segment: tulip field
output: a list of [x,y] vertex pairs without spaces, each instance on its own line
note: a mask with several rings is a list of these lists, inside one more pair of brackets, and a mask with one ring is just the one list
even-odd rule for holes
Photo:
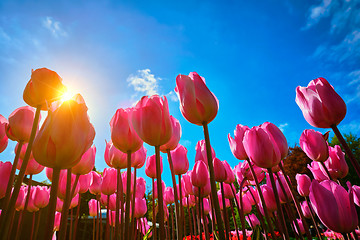
[[[9,141],[16,141],[13,162],[0,162],[0,240],[17,239],[72,239],[113,240],[142,239],[206,239],[232,240],[239,239],[359,239],[360,234],[358,212],[360,201],[360,175],[359,154],[349,145],[348,136],[343,137],[338,128],[347,113],[346,104],[325,78],[314,79],[305,87],[298,86],[293,97],[312,129],[304,129],[299,140],[300,147],[289,148],[286,137],[278,127],[269,121],[257,126],[235,125],[234,132],[228,134],[229,148],[239,164],[233,166],[217,157],[211,145],[211,123],[217,115],[220,101],[208,88],[203,77],[195,72],[185,75],[179,74],[174,81],[182,116],[191,124],[198,125],[203,131],[203,139],[198,139],[195,159],[188,159],[186,146],[179,144],[183,130],[178,120],[169,114],[169,106],[166,96],[143,96],[134,107],[114,109],[115,114],[109,121],[112,139],[106,142],[105,152],[99,153],[93,143],[96,131],[88,115],[86,100],[79,94],[68,96],[67,89],[58,73],[42,67],[33,71],[23,93],[23,99],[26,105],[15,109],[7,119],[0,114],[0,153],[6,149]],[[33,175],[46,171],[50,185],[33,181]],[[101,155],[108,168],[95,170],[95,155]],[[166,186],[162,178],[163,170],[171,173],[171,186]],[[136,175],[142,167],[150,181]],[[47,111],[47,118],[40,125],[41,111]],[[144,145],[155,150],[155,154],[149,156]],[[170,169],[163,169],[163,161],[168,161]],[[332,132],[320,133],[317,129],[327,129]],[[334,136],[331,141],[329,134]]]

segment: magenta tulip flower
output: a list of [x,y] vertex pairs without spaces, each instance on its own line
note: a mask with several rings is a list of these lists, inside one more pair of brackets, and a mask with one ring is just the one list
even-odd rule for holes
[[224,188],[224,197],[228,199],[233,199],[235,197],[232,191],[231,185],[226,183],[222,183],[224,184],[222,185]]
[[36,212],[40,210],[35,204],[34,191],[37,189],[34,187],[35,186],[31,187],[30,194],[27,207],[26,210],[29,212]]
[[188,151],[183,145],[179,144],[178,145],[175,149],[171,151],[171,158],[172,158],[174,174],[176,175],[180,175],[184,174],[188,171],[189,167],[189,162],[187,157],[187,153]]
[[307,156],[314,161],[323,162],[327,160],[329,156],[328,144],[321,133],[311,129],[308,129],[303,131],[300,138],[300,146]]
[[[206,185],[205,186],[200,188],[198,187],[193,186],[192,190],[194,194],[194,196],[199,197],[199,193],[200,195],[200,197],[204,198],[210,195],[211,191],[210,179],[209,177],[206,181]],[[200,193],[199,191],[200,189]]]
[[132,116],[133,108],[123,109],[121,108],[116,111],[110,122],[111,136],[112,141],[116,148],[125,153],[129,152],[133,153],[140,149],[143,143],[143,142],[137,134],[134,129],[132,125]]
[[117,186],[117,170],[113,168],[105,168],[103,172],[103,176],[101,186],[101,192],[106,195],[110,195],[116,192]]
[[157,95],[154,95],[150,97],[144,96],[137,104],[133,111],[132,119],[132,123],[135,130],[139,137],[145,142],[152,146],[160,146],[166,143],[171,139],[172,129],[169,111],[168,104],[166,97],[164,95],[164,99]]
[[329,180],[329,179],[328,175],[327,175],[325,170],[322,165],[318,162],[313,161],[310,165],[308,163],[307,168],[312,172],[314,179],[316,179],[318,181]]
[[335,147],[333,147],[329,146],[329,158],[324,162],[332,178],[335,179],[344,178],[348,173],[349,169],[345,159],[345,154],[341,149],[339,145],[335,145]]
[[342,98],[336,93],[332,85],[330,85],[326,79],[320,77],[311,81],[310,82],[307,87],[302,87],[298,86],[296,89],[296,102],[300,108],[307,122],[314,127],[323,128],[329,128],[334,125],[338,125],[344,118],[346,114],[346,105]]
[[280,129],[275,125],[274,124],[269,122],[264,122],[260,127],[264,129],[269,135],[271,139],[279,149],[281,155],[281,159],[285,158],[287,156],[288,152],[288,146],[287,141],[284,135]]
[[260,200],[258,193],[256,188],[251,187],[250,186],[248,192],[247,190],[245,196],[246,196],[251,204],[251,205],[258,204]]
[[209,177],[209,173],[207,169],[207,167],[203,161],[196,161],[190,176],[192,185],[196,187],[203,187],[207,184]]
[[223,182],[227,180],[227,172],[224,165],[219,159],[215,157],[213,160],[214,172],[214,177],[216,182]]
[[295,231],[299,234],[304,235],[305,233],[305,231],[302,220],[300,219],[296,219],[297,222],[300,229],[300,233],[299,231],[296,227],[295,222],[294,225]]
[[[26,175],[35,175],[40,173],[44,168],[45,167],[41,165],[37,162],[35,160],[32,153],[31,152],[29,159],[25,172]],[[29,143],[24,143],[23,145],[22,143],[22,148],[21,148],[19,157],[16,169],[20,170],[23,160],[25,156],[26,151],[28,144]],[[15,151],[16,153],[19,145],[19,143],[18,142],[15,147]]]
[[146,214],[147,210],[146,199],[144,198],[135,198],[135,205],[133,217],[137,219],[141,218],[142,217]]
[[311,217],[311,213],[308,203],[305,201],[304,201],[300,203],[302,212],[303,212],[305,218],[306,218],[310,219]]
[[88,191],[90,186],[91,185],[93,180],[93,176],[91,172],[89,173],[84,175],[80,175],[79,178],[78,183],[80,187],[79,188],[79,193],[84,193]]
[[[205,140],[200,140],[195,147],[196,153],[195,158],[195,162],[198,161],[203,161],[207,166],[207,158],[206,145]],[[214,149],[211,146],[211,152],[212,158],[213,160],[216,156]]]
[[138,168],[136,169],[142,168],[145,163],[146,160],[147,150],[143,145],[139,150],[133,153],[132,152],[131,159],[131,167]]
[[224,161],[222,161],[223,164],[226,171],[226,176],[227,176],[225,181],[224,182],[228,184],[232,184],[235,180],[235,176],[234,172],[229,164],[225,159]]
[[231,151],[236,158],[240,160],[244,160],[248,158],[248,157],[244,148],[243,144],[243,140],[246,130],[247,132],[250,128],[248,126],[244,126],[240,124],[239,123],[236,127],[236,128],[234,131],[234,138],[231,137],[230,132],[228,135],[228,139]]
[[8,144],[8,138],[6,134],[6,124],[8,124],[8,123],[7,119],[0,114],[0,153],[4,151],[6,148]]
[[[154,183],[154,198],[157,199],[158,197],[159,192],[157,186],[157,179]],[[161,181],[162,185],[161,184],[162,188],[162,192],[164,196],[164,192],[166,188],[166,186],[164,182],[165,181]]]
[[[127,171],[125,171],[123,172],[121,177],[122,177],[123,190],[124,194],[126,194],[127,186]],[[132,171],[130,175],[131,176],[130,179],[131,179],[130,182],[130,194],[132,194],[133,190],[134,183],[134,179],[133,177],[134,173]]]
[[127,168],[127,154],[121,151],[114,146],[111,140],[108,142],[106,142],[106,144],[104,156],[105,161],[109,167],[112,167],[116,169],[122,169]]
[[[252,205],[248,198],[244,195],[242,197],[242,204],[243,208],[242,209],[244,213],[245,214],[246,214],[250,213],[252,209]],[[240,195],[240,193],[237,193],[236,195],[236,199],[240,208],[241,208]]]
[[256,226],[260,225],[260,221],[258,219],[255,214],[250,214],[245,217],[245,218],[249,225],[253,227],[254,228]]
[[210,212],[210,206],[209,202],[207,198],[204,198],[203,201],[203,205],[204,215],[207,216]]
[[276,165],[280,162],[281,158],[280,152],[277,146],[271,139],[268,133],[263,129],[259,127],[255,126],[246,132],[243,141],[244,147],[248,157],[252,161],[258,166],[262,168],[271,168]]
[[216,116],[218,111],[219,105],[218,101],[214,94],[210,91],[206,85],[204,78],[200,76],[195,72],[191,72],[188,76],[179,74],[176,78],[176,86],[175,91],[177,94],[180,101],[180,108],[181,112],[185,119],[192,123],[200,126],[206,123],[210,123]]
[[57,198],[56,207],[56,211],[58,212],[62,212],[64,202],[59,198]]
[[143,198],[145,194],[146,190],[146,180],[145,182],[144,178],[140,177],[138,178],[137,178],[136,182],[137,186],[136,184],[136,189],[135,196],[139,198]]
[[[156,178],[156,156],[154,155],[150,156],[147,159],[145,167],[145,172],[148,177],[152,178]],[[160,155],[160,165],[161,173],[162,175],[163,167],[162,162],[162,158]]]
[[78,194],[76,194],[75,197],[72,198],[70,204],[69,209],[76,208],[74,207],[78,206],[80,198],[80,195]]
[[181,136],[182,132],[181,130],[181,126],[179,122],[176,118],[171,115],[170,114],[170,118],[172,130],[172,134],[170,140],[165,144],[161,146],[160,147],[160,151],[161,151],[166,154],[167,150],[173,150],[178,146]]
[[11,113],[8,119],[8,123],[5,124],[6,132],[8,138],[14,141],[21,142],[28,142],[29,140],[35,115],[35,109],[31,107],[27,106],[22,107],[16,109],[16,110]]
[[[287,202],[287,199],[291,199],[291,191],[289,187],[286,183],[286,182],[285,178],[283,174],[279,174],[279,177],[275,179],[276,187],[281,203],[283,203]],[[280,183],[281,183],[285,191],[285,194],[281,187]],[[288,176],[289,182],[290,180]]]
[[101,175],[94,171],[92,171],[91,174],[92,174],[92,178],[93,180],[91,185],[90,186],[89,190],[91,194],[98,195],[101,193],[102,179]]
[[54,231],[59,231],[60,227],[61,217],[61,212],[57,211],[55,214],[54,223]]
[[49,202],[50,194],[49,190],[47,187],[43,186],[44,187],[39,186],[35,186],[33,191],[32,196],[34,200],[34,205],[38,208],[43,208],[47,206]]
[[309,197],[311,202],[312,207],[324,225],[330,229],[336,232],[343,233],[349,233],[355,230],[358,224],[358,218],[354,202],[352,189],[348,192],[341,186],[330,180],[326,180],[320,183],[313,179],[310,189]]
[[[220,191],[218,191],[218,198],[220,206],[220,209],[223,210],[223,203],[222,196]],[[230,203],[229,199],[226,199],[225,197],[225,207],[228,208],[230,207]]]
[[0,161],[0,199],[4,197],[5,197],[7,187],[9,180],[12,167],[12,166],[11,162],[4,162]]
[[97,215],[97,204],[98,204],[96,199],[92,199],[88,202],[89,208],[89,215],[92,217],[96,217]]
[[[60,176],[59,183],[58,193],[57,195],[60,199],[65,200],[66,194],[67,176],[67,174],[63,174]],[[71,177],[71,188],[69,189],[73,189],[73,187],[75,183],[76,176],[72,174]],[[78,183],[75,187],[74,195],[70,196],[72,198],[78,193],[80,188],[79,184]]]
[[297,188],[298,192],[301,196],[306,197],[309,195],[309,189],[311,184],[311,180],[310,177],[305,174],[296,174]]
[[88,149],[81,157],[80,161],[72,168],[72,173],[76,175],[84,175],[90,173],[94,167],[95,162],[96,148],[94,144],[93,146]]
[[263,194],[266,204],[267,207],[270,212],[273,212],[277,210],[277,206],[274,194],[273,189],[265,184],[261,186],[261,190]]
[[166,205],[174,203],[174,192],[172,187],[166,187],[164,193],[164,201]]
[[19,191],[19,192],[15,205],[15,209],[18,211],[20,211],[24,209],[25,200],[27,193],[27,186],[22,185]]
[[182,185],[186,196],[189,195],[194,195],[193,190],[192,191],[193,186],[191,182],[191,171],[189,171],[189,172],[183,175],[182,176],[181,185]]

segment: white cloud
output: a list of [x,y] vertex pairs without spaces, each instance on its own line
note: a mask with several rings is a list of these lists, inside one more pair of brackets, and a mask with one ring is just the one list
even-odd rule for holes
[[319,22],[321,18],[323,18],[329,16],[332,7],[334,3],[334,1],[330,0],[323,0],[320,5],[312,6],[309,10],[309,15],[308,17],[306,26],[303,28],[306,29],[311,28],[311,27]]
[[288,123],[284,123],[279,125],[279,128],[283,133],[286,127],[287,128],[289,124]]
[[65,37],[67,36],[67,32],[62,28],[62,25],[60,21],[56,21],[51,17],[47,17],[42,20],[42,22],[43,26],[47,29],[52,33],[54,37],[58,38],[59,37]]
[[180,140],[180,144],[186,147],[187,148],[191,146],[192,142],[190,140],[182,139]]
[[135,91],[138,93],[150,96],[156,94],[158,94],[158,81],[162,79],[160,79],[153,74],[152,75],[150,69],[145,69],[141,70],[138,70],[136,74],[132,74],[127,78],[127,82],[128,82],[130,86],[133,86]]
[[179,101],[177,96],[175,92],[174,91],[170,91],[169,93],[165,95],[167,98],[174,102],[178,102]]
[[354,120],[349,123],[343,125],[339,125],[339,127],[341,131],[341,132],[346,133],[350,133],[350,132],[354,134],[356,134],[360,133],[360,122],[355,120]]

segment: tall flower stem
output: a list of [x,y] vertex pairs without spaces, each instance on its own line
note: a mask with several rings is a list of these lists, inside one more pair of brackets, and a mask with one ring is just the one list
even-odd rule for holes
[[61,219],[59,235],[59,239],[61,240],[65,240],[66,236],[67,226],[68,216],[68,212],[72,196],[70,195],[71,187],[71,168],[67,169],[67,174],[66,191],[65,198],[63,206],[61,215]]
[[331,127],[334,132],[340,143],[343,147],[351,163],[355,169],[356,172],[359,178],[360,178],[360,166],[359,162],[355,159],[355,157],[352,152],[342,135],[336,125],[331,126]]
[[79,220],[79,216],[81,203],[81,193],[79,193],[79,199],[77,208],[75,221],[74,224],[74,228],[73,235],[72,239],[76,239],[77,232],[77,228]]
[[[175,219],[176,223],[176,227],[177,239],[182,239],[181,229],[179,225],[180,214],[179,213],[180,207],[179,209],[179,204],[178,200],[179,200],[177,189],[177,187],[173,166],[172,158],[170,153],[170,149],[167,149],[167,152],[168,160],[170,168],[173,185],[174,196],[175,204],[175,213],[176,217]],[[180,203],[181,201],[183,199],[180,199]]]
[[133,191],[131,203],[131,217],[132,215],[131,224],[131,235],[136,229],[136,225],[138,221],[138,220],[134,218],[135,204],[136,188],[137,170],[134,166],[133,183]]
[[156,162],[156,167],[157,183],[158,199],[158,203],[159,223],[159,232],[160,240],[164,240],[165,235],[164,222],[163,196],[162,183],[161,177],[160,158],[160,146],[155,146]]
[[310,211],[310,215],[314,226],[318,237],[319,239],[323,239],[317,226],[316,221],[315,219],[313,210],[309,201],[308,197],[305,197],[305,199],[308,205]]
[[96,228],[95,224],[96,226],[95,218],[94,216],[93,221],[93,238],[91,239],[95,240],[95,231]]
[[230,205],[233,219],[234,223],[235,231],[236,229],[237,238],[240,239],[239,231],[236,218],[234,209],[233,204],[234,203],[230,201]]
[[120,225],[119,227],[119,214],[120,196],[120,189],[122,184],[120,184],[121,176],[121,171],[118,167],[117,172],[117,184],[116,201],[116,205],[115,222],[115,236],[114,234],[115,240],[117,240],[119,236]]
[[35,230],[31,240],[33,239],[37,239],[38,229],[39,231],[40,219],[40,215],[41,217],[40,212],[42,210],[40,210],[36,212],[36,221]]
[[53,168],[52,184],[51,186],[50,197],[48,207],[48,213],[45,230],[44,240],[50,240],[52,239],[54,224],[55,212],[57,200],[57,194],[59,185],[60,169],[61,168]]
[[202,235],[201,220],[201,204],[200,206],[201,202],[200,203],[201,195],[201,189],[199,186],[198,191],[199,191],[198,198],[197,211],[198,228],[200,239],[202,239]]
[[207,223],[207,219],[205,218],[204,209],[203,198],[200,198],[200,210],[201,216],[203,223],[203,227],[205,234],[205,239],[208,240],[209,240],[209,233],[207,225],[208,225]]
[[226,233],[225,235],[226,239],[229,239],[230,229],[227,219],[228,219],[226,206],[226,202],[224,192],[223,182],[220,182],[221,190],[221,194],[223,206],[223,212],[225,224]]
[[130,203],[131,195],[130,197],[131,179],[131,151],[128,151],[127,154],[127,182],[126,186],[127,186],[126,193],[126,197],[125,216],[125,226],[124,239],[131,239],[129,232],[130,228],[129,227]]
[[[8,184],[6,190],[5,197],[3,201],[3,209],[7,209],[7,206],[9,202],[9,200],[11,196],[11,191],[14,181],[15,174],[19,158],[20,154],[23,144],[23,142],[21,141],[18,146],[14,160],[10,174]],[[1,219],[4,213],[4,211],[2,215],[0,215],[0,221],[1,223]]]
[[215,211],[215,213],[217,221],[217,225],[219,233],[219,238],[221,239],[225,239],[223,223],[221,220],[220,206],[218,201],[216,185],[215,180],[214,171],[212,158],[210,140],[209,135],[208,126],[206,122],[204,122],[203,125],[204,135],[205,139],[208,164],[210,179],[211,190],[211,194]]
[[272,170],[271,168],[266,169],[268,170],[269,175],[273,190],[277,206],[277,210],[279,215],[279,221],[282,231],[284,235],[283,237],[288,240],[289,238],[290,240],[287,228],[285,222],[285,220],[283,212],[281,205],[279,195],[276,186]]
[[175,239],[174,230],[174,213],[175,209],[174,211],[172,204],[170,204],[170,208],[171,220],[171,230],[172,228],[171,235],[171,239]]
[[238,204],[236,200],[236,197],[235,192],[232,187],[232,191],[234,196],[234,200],[237,205],[240,217],[241,224],[243,235],[244,236],[246,236],[245,219],[243,204],[243,198],[242,194],[243,186],[246,180],[246,178],[245,178],[241,181],[240,186],[240,195],[239,193],[240,207]]
[[23,216],[27,210],[28,205],[30,197],[32,181],[32,174],[30,174],[28,184],[26,199],[25,200],[24,209],[21,213],[20,217],[18,221],[18,230],[16,231],[16,235],[15,240],[18,240],[21,234],[20,226],[23,226],[24,222],[24,220]]
[[153,220],[152,218],[153,231],[152,229],[153,233],[153,238],[156,239],[157,239],[157,232],[156,221],[157,223],[156,219],[156,215],[155,198],[155,181],[153,177],[152,179],[152,205],[153,209],[152,216]]
[[189,201],[189,197],[187,197],[187,203],[188,217],[188,221],[190,233],[191,239],[193,239],[193,233],[191,220],[190,205]]
[[110,200],[110,195],[107,195],[107,207],[106,222],[106,229],[105,233],[106,239],[109,239],[109,228],[110,224],[109,223],[110,207],[109,208],[110,202],[109,204]]
[[261,200],[265,215],[266,220],[268,224],[269,229],[273,239],[277,239],[277,238],[274,232],[273,226],[272,226],[268,211],[268,209],[260,187],[256,174],[249,159],[247,159],[249,167],[251,171],[254,181],[255,181],[258,192],[260,199]]
[[295,192],[288,178],[281,162],[280,162],[278,166],[283,174],[285,181],[290,190],[291,196],[295,204],[296,209],[302,221],[305,232],[308,239],[312,239],[312,237],[310,233],[309,228],[303,213],[300,206],[299,202],[295,195]]
[[184,216],[184,210],[182,202],[182,196],[183,196],[182,192],[181,175],[178,175],[179,189],[179,197],[180,201],[179,206],[180,225],[179,223],[180,231],[180,239],[184,238],[183,237],[185,223]]
[[38,106],[36,109],[35,115],[29,140],[21,168],[12,193],[11,196],[7,209],[3,209],[2,215],[5,217],[1,219],[3,223],[0,230],[2,237],[2,239],[6,240],[8,236],[8,232],[10,223],[15,211],[15,205],[25,173],[29,160],[33,143],[35,137],[38,124],[40,116],[41,106]]

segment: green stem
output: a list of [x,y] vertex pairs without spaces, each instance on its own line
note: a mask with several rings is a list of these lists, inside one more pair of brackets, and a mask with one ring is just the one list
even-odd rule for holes
[[118,239],[120,227],[119,226],[119,214],[120,196],[120,185],[121,175],[121,171],[118,167],[117,172],[117,184],[116,201],[116,205],[115,222],[115,236],[114,234],[115,240],[117,240]]
[[185,221],[184,217],[185,215],[183,206],[182,201],[182,195],[183,197],[182,190],[181,179],[181,175],[178,175],[179,187],[179,195],[180,199],[179,208],[180,224],[179,223],[180,231],[180,238],[178,239],[182,239],[184,234],[185,225]]
[[207,122],[203,123],[203,127],[205,140],[206,145],[207,159],[210,177],[211,190],[211,194],[215,211],[217,223],[219,234],[220,239],[225,239],[224,229],[220,211],[220,207],[217,195],[217,192],[215,180],[214,171],[212,158],[210,141],[208,127]]
[[65,198],[62,210],[61,217],[60,228],[59,235],[59,239],[61,240],[65,240],[66,236],[67,227],[68,217],[68,212],[71,200],[70,192],[71,188],[71,168],[67,169],[67,174],[66,191]]
[[130,203],[131,195],[130,197],[131,179],[131,151],[128,151],[127,154],[127,182],[126,186],[127,186],[126,193],[126,197],[125,216],[125,230],[124,234],[125,238],[123,239],[131,239],[129,232],[129,223]]
[[221,188],[221,194],[223,206],[223,213],[225,222],[225,226],[226,232],[225,236],[227,240],[229,239],[230,230],[227,220],[228,216],[227,215],[226,202],[224,194],[224,191],[223,182],[220,182]]

